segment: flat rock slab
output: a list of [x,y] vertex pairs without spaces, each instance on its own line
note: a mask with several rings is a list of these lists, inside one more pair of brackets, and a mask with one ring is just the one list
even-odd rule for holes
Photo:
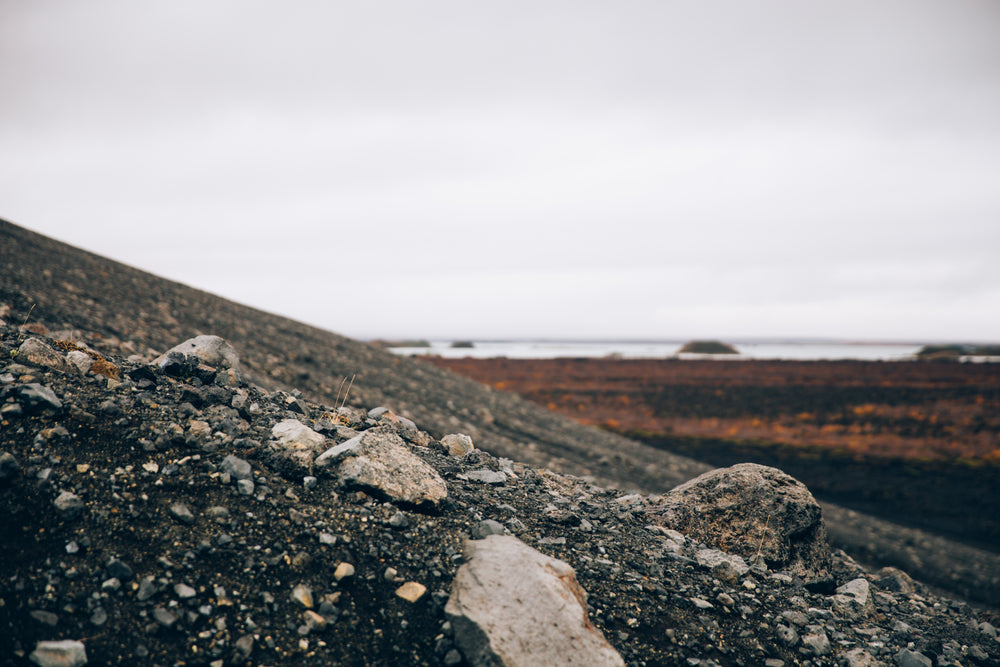
[[552,667],[576,665],[601,666],[624,666],[624,660],[589,620],[586,609],[587,594],[576,580],[574,570],[564,562],[544,555],[511,536],[492,535],[480,540],[467,541],[465,547],[466,562],[457,573],[445,611],[453,626],[455,643],[468,663],[476,667],[545,665]]
[[423,508],[436,509],[447,497],[447,486],[437,471],[411,452],[400,436],[391,430],[377,427],[324,452],[315,461],[316,468],[329,470],[344,487],[365,490],[399,503]]
[[822,519],[822,510],[805,485],[778,469],[750,462],[707,472],[673,489],[649,509],[650,518],[659,525],[669,527],[729,553],[737,554],[752,562],[759,557],[773,569],[784,570],[807,581],[819,581],[829,578],[830,552]]

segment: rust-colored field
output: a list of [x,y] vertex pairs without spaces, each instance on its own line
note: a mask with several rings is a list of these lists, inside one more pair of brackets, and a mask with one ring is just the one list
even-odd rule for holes
[[499,389],[512,391],[564,415],[638,439],[652,446],[720,466],[749,461],[778,467],[804,482],[817,497],[907,525],[938,532],[995,551],[1000,549],[1000,365],[918,362],[552,359],[542,360],[428,358],[431,362]]
[[431,362],[502,390],[508,390],[574,419],[647,439],[665,435],[816,446],[867,457],[1000,463],[1000,364],[837,361],[761,361],[566,359],[427,359]]

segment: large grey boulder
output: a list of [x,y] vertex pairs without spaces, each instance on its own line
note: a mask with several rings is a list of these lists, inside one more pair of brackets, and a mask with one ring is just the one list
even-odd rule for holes
[[329,449],[315,459],[315,467],[333,474],[343,487],[361,489],[403,504],[435,510],[447,497],[447,486],[437,471],[411,452],[402,439],[391,427],[375,427],[346,442]]
[[233,347],[221,337],[213,335],[199,335],[175,346],[156,359],[154,363],[161,366],[173,352],[188,356],[194,356],[202,363],[217,369],[230,368],[239,371],[239,356]]
[[467,541],[465,547],[466,562],[457,572],[445,611],[453,627],[455,643],[469,664],[477,667],[545,665],[551,667],[576,665],[601,666],[623,666],[625,662],[587,617],[587,594],[576,580],[574,570],[566,563],[538,552],[512,536],[490,535],[481,540]]
[[674,529],[724,551],[742,556],[752,563],[759,557],[771,568],[785,571],[809,582],[829,580],[830,551],[822,518],[822,510],[805,485],[778,469],[749,462],[707,472],[671,490],[649,508],[650,519],[656,524]]

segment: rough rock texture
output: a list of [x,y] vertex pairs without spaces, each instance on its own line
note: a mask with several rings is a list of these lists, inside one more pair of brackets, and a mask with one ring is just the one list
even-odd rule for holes
[[587,595],[577,582],[573,568],[563,561],[549,557],[529,547],[515,537],[494,535],[481,540],[467,542],[465,548],[466,563],[457,572],[445,612],[453,625],[455,642],[468,662],[475,667],[550,665],[624,666],[624,661],[589,620],[586,607]]
[[281,421],[272,428],[272,449],[278,456],[288,459],[304,469],[311,469],[316,456],[324,451],[326,440],[324,436],[310,428],[297,419],[287,419]]
[[154,363],[161,363],[172,353],[178,353],[185,356],[196,356],[200,362],[215,368],[225,368],[240,369],[239,355],[229,342],[217,335],[199,335],[174,346],[154,361]]
[[450,455],[455,456],[463,456],[475,449],[472,439],[468,436],[464,434],[447,434],[441,440],[442,444],[447,448]]
[[32,337],[24,341],[18,349],[16,357],[20,362],[37,366],[43,366],[59,372],[73,372],[77,369],[66,357],[37,338]]
[[84,644],[78,641],[70,640],[63,640],[59,641],[40,641],[30,656],[30,660],[40,667],[80,667],[88,662],[87,656]]
[[[161,367],[144,358],[104,360],[121,371],[119,380],[95,373],[65,373],[8,360],[23,340],[20,329],[0,326],[0,425],[3,433],[0,536],[0,664],[27,665],[41,641],[79,642],[94,665],[333,665],[469,665],[482,655],[444,613],[460,570],[474,559],[463,551],[469,537],[514,536],[535,551],[572,567],[579,586],[570,602],[581,619],[583,599],[590,622],[628,665],[780,665],[838,666],[870,656],[883,664],[904,660],[971,667],[1000,661],[996,615],[938,596],[896,570],[871,573],[840,551],[832,552],[830,589],[808,586],[803,578],[761,560],[754,562],[669,527],[651,524],[662,499],[595,486],[592,481],[539,469],[477,449],[457,458],[444,443],[381,406],[369,410],[311,402],[281,390],[271,391],[204,364]],[[379,463],[383,446],[406,462],[395,467],[431,470],[447,495],[434,504],[400,500],[385,491],[340,480],[341,467],[366,457],[369,444]],[[334,444],[327,465],[312,473],[278,462],[271,448],[275,426],[293,418]],[[576,635],[545,623],[547,644],[572,653]],[[498,608],[507,603],[500,590],[521,578],[526,562],[521,557],[489,603]],[[47,409],[30,409],[41,391],[46,397]]]
[[[482,385],[417,360],[405,358],[325,330],[238,304],[61,243],[0,219],[0,315],[9,325],[26,321],[36,330],[58,333],[54,338],[80,340],[103,353],[149,361],[194,334],[219,334],[240,351],[242,376],[270,392],[301,389],[301,401],[332,405],[334,414],[341,405],[380,406],[415,422],[433,438],[456,432],[469,434],[480,449],[536,467],[577,475],[605,486],[659,494],[713,467],[571,421],[510,394]],[[823,502],[825,522],[833,544],[868,562],[901,567],[917,578],[991,604],[1000,606],[1000,555]],[[39,402],[0,405],[0,416],[23,409],[55,414],[61,408],[39,396]],[[241,419],[253,418],[253,400],[220,407],[239,410]],[[179,436],[163,433],[158,442],[162,448]],[[19,331],[13,342],[15,348],[33,334]],[[26,371],[11,370],[17,379]]]
[[770,566],[786,570],[809,581],[821,581],[829,578],[830,549],[826,537],[821,508],[804,485],[778,469],[747,463],[708,472],[671,490],[651,512],[651,518],[660,525],[667,526],[752,561],[761,558]]
[[326,452],[317,459],[317,464],[330,471],[345,488],[362,489],[405,505],[436,508],[447,498],[447,487],[437,472],[412,453],[398,434],[385,428],[375,428]]

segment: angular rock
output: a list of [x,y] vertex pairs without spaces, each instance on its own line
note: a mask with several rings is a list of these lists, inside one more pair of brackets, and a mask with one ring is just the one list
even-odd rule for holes
[[455,643],[469,664],[476,666],[559,665],[624,666],[624,660],[589,621],[586,604],[587,595],[577,581],[573,569],[564,562],[544,555],[513,537],[494,535],[481,540],[465,542],[466,561],[456,575],[445,611],[452,625]]
[[750,568],[740,556],[726,553],[716,549],[702,549],[695,554],[695,561],[701,566],[712,571],[717,578],[728,581],[741,577],[748,572]]
[[497,485],[506,483],[507,477],[505,473],[501,471],[495,471],[488,469],[477,469],[461,475],[466,479],[487,484]]
[[875,584],[884,590],[907,594],[915,592],[916,588],[915,583],[911,577],[905,572],[894,567],[882,567],[876,575]]
[[29,657],[32,662],[40,667],[80,667],[88,662],[84,644],[74,640],[62,640],[58,641],[40,641]]
[[71,350],[66,355],[66,360],[74,366],[81,374],[86,375],[90,370],[94,363],[94,359],[89,355],[79,350]]
[[420,507],[436,508],[448,497],[446,484],[436,471],[409,450],[399,435],[387,428],[379,427],[366,431],[358,437],[324,452],[315,462],[316,467],[329,469],[343,487],[361,489],[389,499],[393,502]]
[[228,368],[239,369],[239,357],[234,348],[221,337],[212,335],[200,335],[178,344],[156,359],[154,363],[161,366],[171,353],[177,353],[187,356],[194,356],[201,362],[211,367],[223,369]]
[[395,595],[400,598],[412,603],[416,602],[425,594],[427,590],[425,586],[417,582],[410,581],[405,583],[395,591]]
[[62,491],[53,502],[54,505],[62,517],[68,519],[74,518],[80,514],[84,508],[84,504],[81,498],[75,494],[68,491]]
[[272,429],[272,435],[274,439],[271,443],[271,449],[279,456],[295,463],[304,468],[311,468],[317,455],[324,451],[326,440],[324,436],[318,433],[296,419],[286,419],[276,424]]
[[802,644],[807,653],[818,656],[823,656],[831,653],[831,645],[828,636],[825,631],[820,630],[810,633],[802,637]]
[[908,649],[903,649],[895,655],[895,661],[898,667],[932,667],[933,661],[922,653]]
[[441,440],[442,445],[447,449],[450,456],[461,457],[475,449],[473,442],[470,436],[463,434],[449,434],[444,436]]
[[472,539],[482,539],[490,535],[502,535],[506,532],[504,526],[495,520],[487,519],[481,521],[471,529],[470,534]]
[[62,409],[62,403],[53,390],[43,385],[36,383],[29,383],[20,387],[17,393],[18,399],[26,413],[30,413],[54,411],[58,411]]
[[20,466],[16,458],[10,452],[3,452],[0,456],[0,482],[12,479],[20,473]]
[[55,350],[39,339],[32,337],[24,341],[18,349],[17,358],[18,362],[49,368],[62,373],[77,372],[77,368],[69,362],[63,354]]
[[846,652],[843,657],[844,667],[878,667],[883,664],[874,658],[868,651],[860,648],[856,648]]
[[745,463],[707,472],[675,488],[663,496],[647,510],[654,523],[672,528],[724,551],[740,555],[752,562],[759,555],[772,569],[785,570],[810,582],[829,580],[830,551],[820,507],[806,487],[779,469],[750,463]]
[[303,584],[299,584],[294,587],[291,594],[291,599],[305,609],[311,609],[314,604],[314,598],[311,588]]
[[832,598],[833,605],[835,612],[851,620],[859,620],[874,612],[874,605],[870,591],[869,582],[863,578],[858,578],[844,584],[836,589],[836,593]]
[[230,475],[233,480],[249,480],[253,477],[251,464],[244,459],[231,455],[226,455],[220,464],[221,471]]
[[196,519],[186,504],[177,502],[171,505],[169,509],[171,516],[180,523],[187,525],[192,525]]

